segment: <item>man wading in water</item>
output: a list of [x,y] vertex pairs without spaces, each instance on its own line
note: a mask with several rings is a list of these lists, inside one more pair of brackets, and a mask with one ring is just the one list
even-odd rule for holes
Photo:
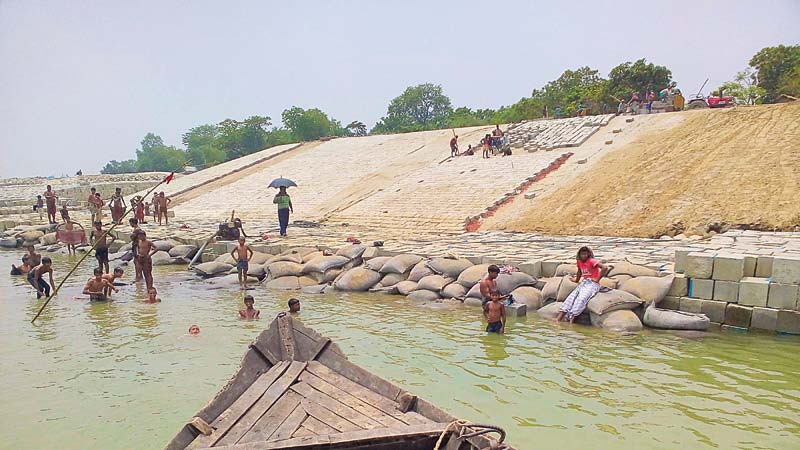
[[249,262],[254,253],[251,247],[245,244],[245,237],[241,235],[238,239],[238,245],[235,249],[231,251],[231,256],[237,263],[237,269],[239,282],[241,291],[246,289],[249,266]]
[[501,296],[497,290],[496,279],[501,270],[495,265],[490,265],[487,270],[487,276],[480,281],[480,291],[483,298],[483,314],[488,323],[486,331],[502,334],[504,333],[504,329],[506,317],[503,302],[508,296]]
[[144,231],[141,230],[136,244],[137,251],[136,252],[136,258],[139,262],[139,265],[145,281],[148,292],[153,287],[152,264],[152,255],[156,253],[158,250],[151,241],[148,240]]
[[573,281],[580,284],[569,294],[561,308],[555,322],[558,323],[566,318],[570,323],[574,323],[576,317],[580,315],[585,309],[589,300],[599,292],[601,287],[599,283],[601,278],[607,275],[613,267],[604,265],[595,259],[593,253],[589,248],[584,246],[579,249],[577,256],[577,272]]
[[111,238],[109,241],[109,235],[104,235],[101,222],[94,222],[94,229],[90,234],[90,240],[96,242],[95,251],[95,256],[98,262],[98,267],[105,273],[109,273],[109,246],[117,238],[110,234]]
[[134,281],[137,282],[141,281],[143,277],[139,259],[137,258],[138,250],[138,241],[139,237],[144,235],[144,231],[139,227],[138,222],[134,217],[128,220],[131,227],[132,227],[132,231],[130,235],[131,245],[131,251],[133,258],[134,265],[135,277]]

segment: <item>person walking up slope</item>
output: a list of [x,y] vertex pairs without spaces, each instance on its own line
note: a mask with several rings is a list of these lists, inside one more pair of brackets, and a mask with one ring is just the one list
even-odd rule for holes
[[293,213],[293,207],[290,196],[288,194],[285,186],[281,186],[278,193],[273,200],[273,204],[277,204],[278,208],[278,216],[280,228],[280,236],[286,236],[287,227],[288,227],[290,213]]

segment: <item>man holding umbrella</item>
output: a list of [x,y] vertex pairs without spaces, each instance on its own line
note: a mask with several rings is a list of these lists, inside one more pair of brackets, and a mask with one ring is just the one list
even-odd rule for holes
[[278,216],[280,228],[280,236],[287,236],[286,231],[288,226],[290,213],[293,213],[293,206],[290,197],[287,192],[287,187],[296,186],[296,184],[291,180],[284,178],[277,178],[270,183],[270,187],[278,188],[280,190],[273,200],[273,204],[276,204],[278,208]]

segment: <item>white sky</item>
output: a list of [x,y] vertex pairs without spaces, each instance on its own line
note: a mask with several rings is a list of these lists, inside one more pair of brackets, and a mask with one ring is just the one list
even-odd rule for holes
[[0,177],[72,174],[79,169],[94,174],[110,159],[130,159],[147,131],[161,135],[168,144],[179,145],[181,134],[193,126],[257,114],[270,116],[279,124],[281,111],[292,106],[318,107],[344,124],[356,119],[371,125],[385,113],[388,102],[410,85],[425,82],[441,84],[455,106],[482,108],[511,104],[568,69],[588,65],[605,74],[618,63],[643,58],[668,67],[684,92],[693,95],[706,77],[713,88],[747,66],[750,57],[764,46],[800,44],[800,1],[675,1],[671,2],[609,1],[383,1],[65,1],[0,0]]

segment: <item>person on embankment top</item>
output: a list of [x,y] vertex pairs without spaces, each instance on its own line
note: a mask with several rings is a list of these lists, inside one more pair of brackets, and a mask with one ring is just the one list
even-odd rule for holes
[[293,206],[290,197],[287,192],[286,187],[281,186],[278,193],[273,200],[273,204],[277,204],[278,208],[278,216],[280,228],[280,236],[287,236],[286,231],[288,226],[290,213],[293,213]]
[[451,157],[458,156],[458,137],[459,136],[455,135],[451,139],[450,141]]
[[576,317],[580,315],[585,309],[589,300],[599,292],[601,287],[599,283],[601,278],[607,275],[613,266],[603,264],[595,259],[592,251],[585,246],[580,248],[576,256],[577,262],[577,272],[573,281],[579,284],[568,296],[561,307],[555,322],[558,323],[566,318],[570,323],[574,323]]

